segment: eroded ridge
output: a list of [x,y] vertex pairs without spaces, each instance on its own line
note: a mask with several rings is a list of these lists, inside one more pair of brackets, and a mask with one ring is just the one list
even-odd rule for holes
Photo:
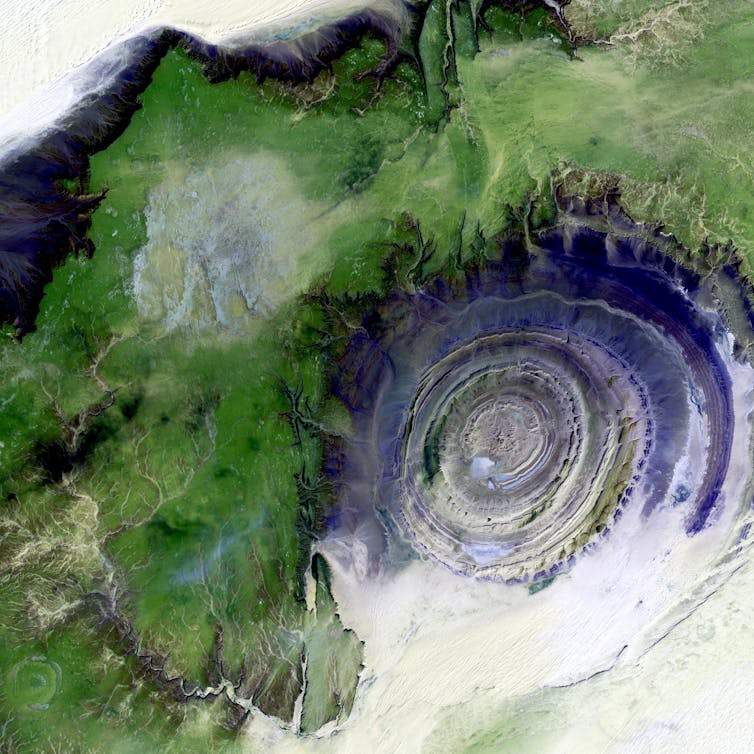
[[536,247],[466,271],[463,276],[436,278],[417,290],[394,289],[364,320],[366,327],[354,334],[344,354],[335,389],[351,409],[355,430],[339,470],[340,507],[350,512],[365,511],[373,499],[386,531],[383,547],[395,553],[403,545],[462,574],[510,582],[538,580],[559,572],[607,532],[626,505],[638,506],[646,517],[658,508],[683,500],[689,536],[701,530],[723,499],[734,428],[731,383],[725,360],[729,347],[720,318],[697,303],[700,279],[672,265],[657,250],[647,254],[646,242],[564,227],[541,236]]

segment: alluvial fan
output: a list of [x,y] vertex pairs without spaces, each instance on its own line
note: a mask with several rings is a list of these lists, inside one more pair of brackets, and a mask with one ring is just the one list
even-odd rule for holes
[[726,364],[730,344],[720,316],[698,304],[709,292],[707,283],[642,241],[610,237],[582,229],[573,236],[561,229],[543,237],[523,265],[490,261],[459,278],[438,276],[415,292],[396,288],[371,312],[343,355],[334,390],[351,408],[355,433],[346,443],[339,468],[339,509],[356,521],[374,503],[393,551],[402,543],[462,574],[513,582],[536,580],[555,574],[571,563],[581,550],[603,536],[626,505],[638,506],[646,517],[659,506],[684,504],[689,536],[704,528],[713,512],[722,505],[734,431],[731,381]]

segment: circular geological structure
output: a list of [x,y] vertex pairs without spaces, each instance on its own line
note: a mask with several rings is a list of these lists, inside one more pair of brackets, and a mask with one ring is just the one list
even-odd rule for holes
[[[560,230],[543,239],[534,253],[514,253],[516,261],[489,262],[454,278],[438,276],[416,292],[396,288],[365,315],[340,359],[334,391],[351,410],[354,432],[346,442],[337,467],[340,522],[359,532],[374,556],[411,557],[411,551],[437,560],[459,574],[512,582],[541,580],[562,571],[586,547],[603,537],[627,505],[637,506],[645,517],[658,508],[683,504],[689,536],[701,530],[724,503],[734,425],[729,336],[720,317],[697,302],[708,294],[707,282],[674,264],[655,248],[635,239],[614,239],[587,230],[568,236]],[[369,535],[369,512],[375,522]]]
[[[522,567],[532,570],[527,553],[535,551],[535,571],[556,564],[605,528],[650,449],[652,436],[646,391],[629,366],[605,346],[580,333],[577,321],[569,331],[540,325],[483,336],[441,358],[424,373],[411,411],[412,421],[405,431],[402,455],[403,519],[419,544],[443,562],[464,572],[488,570],[518,576]],[[521,301],[513,303],[518,308],[528,305]],[[655,346],[647,336],[647,348]]]
[[46,710],[55,697],[60,693],[62,673],[59,665],[43,656],[32,656],[18,663],[11,671],[11,700],[17,707],[23,707],[33,710]]

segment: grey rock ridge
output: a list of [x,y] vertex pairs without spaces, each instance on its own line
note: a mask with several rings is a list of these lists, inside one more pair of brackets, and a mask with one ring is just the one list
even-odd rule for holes
[[[599,543],[626,506],[638,506],[645,517],[669,500],[683,501],[688,535],[700,532],[723,503],[735,425],[730,377],[722,355],[727,347],[720,315],[706,308],[713,290],[719,295],[730,267],[705,278],[671,258],[681,256],[678,244],[658,234],[654,243],[636,226],[623,236],[591,228],[598,213],[577,216],[572,202],[570,219],[537,234],[529,245],[513,235],[501,244],[499,258],[425,281],[415,292],[396,287],[386,298],[355,304],[349,314],[363,323],[339,354],[332,391],[349,407],[354,425],[354,436],[333,445],[331,471],[338,494],[335,506],[341,528],[364,533],[374,569],[385,559],[410,557],[411,549],[436,559],[460,574],[511,582],[536,582],[566,570],[583,548]],[[739,286],[718,300],[719,312],[740,312],[738,340],[745,343],[752,330],[745,291]],[[631,219],[615,210],[614,221],[628,231]]]

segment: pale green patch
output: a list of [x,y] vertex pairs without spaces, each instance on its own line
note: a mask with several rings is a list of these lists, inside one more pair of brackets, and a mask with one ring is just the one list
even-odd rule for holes
[[446,711],[427,738],[423,751],[427,754],[533,754],[553,751],[561,732],[567,728],[568,722],[559,703],[563,693],[556,690],[546,690],[542,692],[491,705],[488,698],[478,706],[466,703],[463,707]]
[[479,141],[486,145],[489,157],[481,218],[493,214],[489,205],[518,204],[527,192],[537,194],[546,189],[553,171],[560,175],[576,167],[592,176],[615,176],[627,209],[637,220],[663,224],[691,249],[697,249],[706,239],[723,243],[730,239],[749,257],[754,250],[754,215],[750,209],[754,178],[754,139],[749,125],[754,119],[754,98],[745,60],[754,38],[754,7],[736,2],[722,12],[707,16],[704,36],[687,49],[682,66],[657,66],[650,60],[639,60],[627,44],[579,49],[579,60],[571,60],[551,43],[543,41],[505,42],[504,53],[495,39],[484,43],[476,59],[459,59],[459,75],[465,96],[463,107]]
[[6,690],[15,705],[41,711],[47,709],[55,697],[59,693],[62,680],[62,672],[58,664],[42,655],[29,657],[15,666],[10,675],[10,689]]
[[303,199],[298,192],[295,177],[280,159],[267,152],[217,157],[199,168],[177,163],[164,166],[167,178],[150,192],[145,212],[148,241],[134,259],[134,293],[141,318],[159,323],[166,332],[180,327],[199,331],[217,327],[234,332],[249,328],[255,320],[272,312],[283,299],[299,293],[309,281],[307,257],[321,233],[322,225],[316,222],[324,209],[321,204]]
[[313,597],[314,603],[307,617],[305,629],[305,678],[300,726],[301,732],[309,733],[317,730],[330,721],[337,725],[344,722],[353,704],[362,658],[362,645],[354,632],[345,630],[336,611],[336,606],[330,593],[327,569],[321,556],[317,555],[314,559],[317,580]]

